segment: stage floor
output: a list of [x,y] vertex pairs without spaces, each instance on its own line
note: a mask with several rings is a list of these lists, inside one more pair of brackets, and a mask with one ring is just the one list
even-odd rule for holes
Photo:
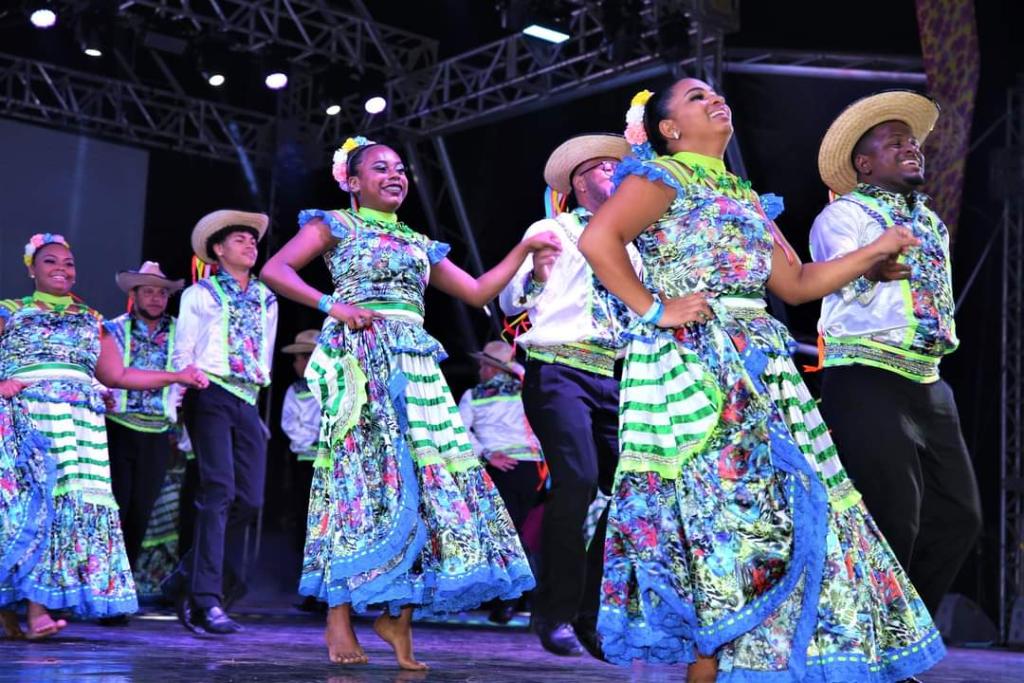
[[[372,633],[369,622],[359,622],[357,632],[371,659],[371,664],[353,669],[332,665],[326,659],[321,618],[278,610],[248,614],[240,619],[246,631],[229,637],[197,636],[182,629],[170,614],[153,614],[135,618],[127,627],[102,627],[86,623],[72,623],[59,639],[34,643],[0,641],[0,682],[34,683],[67,682],[86,683],[126,683],[130,681],[151,681],[163,683],[239,682],[280,683],[296,681],[323,683],[354,683],[416,681],[439,683],[471,682],[559,683],[573,681],[657,682],[683,680],[682,668],[635,666],[631,669],[611,666],[589,658],[559,658],[542,650],[535,636],[519,628],[487,628],[472,624],[418,625],[415,632],[417,657],[433,667],[426,673],[400,672],[386,646]],[[931,671],[920,676],[925,683],[1007,683],[1024,681],[1024,653],[985,649],[958,649]]]

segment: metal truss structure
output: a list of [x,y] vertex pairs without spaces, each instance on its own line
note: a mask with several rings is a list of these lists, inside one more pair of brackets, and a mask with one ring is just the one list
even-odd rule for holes
[[1024,643],[1024,201],[1019,195],[1019,184],[1024,176],[1024,83],[1008,91],[1005,149],[1006,168],[1001,169],[1004,173],[1013,170],[1002,214],[1003,246],[1003,271],[1001,353],[1001,385],[1000,512],[999,516],[1000,542],[999,625],[1003,641],[1019,645]]
[[198,29],[206,28],[224,34],[245,50],[258,51],[269,46],[279,51],[282,57],[294,65],[315,66],[343,61],[357,69],[365,69],[388,75],[399,74],[429,66],[437,60],[438,41],[414,33],[379,23],[372,19],[361,1],[354,2],[356,13],[349,13],[333,8],[336,3],[319,0],[124,0],[118,7],[122,13],[146,15],[189,21]]
[[256,165],[268,163],[274,119],[266,115],[190,97],[177,92],[149,87],[123,80],[103,77],[16,56],[0,54],[0,115],[91,134],[120,142],[222,160],[246,156]]

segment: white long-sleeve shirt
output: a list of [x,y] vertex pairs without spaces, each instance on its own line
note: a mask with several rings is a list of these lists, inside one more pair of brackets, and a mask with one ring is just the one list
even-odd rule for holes
[[308,388],[305,380],[298,380],[290,385],[286,391],[282,408],[281,426],[284,433],[290,440],[290,450],[302,461],[311,461],[315,459],[320,427],[321,407]]
[[476,456],[486,459],[491,453],[500,452],[517,460],[539,461],[543,459],[539,442],[529,425],[525,415],[520,393],[474,397],[474,389],[465,392],[460,400],[458,408]]
[[[230,275],[219,274],[200,281],[185,289],[182,294],[174,344],[173,358],[174,368],[180,369],[193,364],[208,375],[214,382],[249,402],[254,403],[260,387],[269,385],[278,314],[277,298],[264,284],[254,278],[249,280],[245,301],[237,301],[227,281]],[[230,311],[233,306],[248,306],[249,320],[256,321],[252,329],[247,328],[241,335],[243,344],[235,347],[254,356],[248,366],[231,346]]]
[[[562,249],[545,284],[533,280],[533,257],[529,255],[513,278],[500,294],[499,303],[507,316],[527,311],[532,328],[517,338],[517,344],[532,349],[578,343],[590,344],[622,353],[625,344],[621,334],[633,316],[627,308],[601,285],[577,245],[591,214],[584,210],[577,210],[560,214],[553,219],[543,219],[531,225],[524,235],[524,239],[544,231],[552,231],[559,237]],[[628,245],[627,250],[635,271],[641,273],[641,257],[633,245]]]

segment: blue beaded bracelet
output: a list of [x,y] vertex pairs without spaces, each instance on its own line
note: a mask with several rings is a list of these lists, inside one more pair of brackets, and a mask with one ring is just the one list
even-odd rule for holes
[[324,294],[320,299],[316,307],[322,312],[328,315],[332,307],[335,302],[335,300],[333,296],[329,294]]
[[649,309],[641,316],[640,321],[644,323],[655,325],[660,321],[664,312],[664,304],[656,296]]

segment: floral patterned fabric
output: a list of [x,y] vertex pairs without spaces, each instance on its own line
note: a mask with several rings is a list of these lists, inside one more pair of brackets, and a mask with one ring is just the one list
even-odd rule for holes
[[[911,269],[911,278],[901,281],[901,289],[912,313],[908,335],[900,346],[907,350],[938,358],[955,350],[959,343],[956,335],[954,318],[955,304],[952,292],[951,271],[949,260],[949,234],[943,221],[926,205],[927,196],[914,192],[909,203],[906,196],[861,182],[853,193],[841,197],[839,201],[853,201],[874,218],[883,229],[892,225],[900,225],[909,229],[920,242],[919,246],[910,250],[901,258]],[[887,337],[882,342],[891,342]]]
[[244,292],[234,277],[225,272],[200,280],[197,284],[207,289],[212,297],[228,310],[225,334],[225,344],[227,352],[228,376],[210,379],[227,383],[229,391],[241,394],[254,403],[260,387],[268,386],[270,382],[269,369],[265,364],[266,348],[267,309],[274,297],[261,282],[252,278]]
[[696,653],[718,656],[720,681],[898,681],[930,667],[945,652],[929,615],[846,477],[821,417],[787,353],[791,340],[784,327],[768,315],[760,298],[770,273],[774,231],[748,184],[727,173],[719,160],[686,154],[642,163],[628,160],[619,166],[618,179],[631,174],[671,186],[678,194],[667,213],[636,240],[651,286],[675,297],[699,290],[712,293],[713,320],[678,332],[637,325],[626,357],[621,394],[621,459],[609,515],[599,628],[606,656],[612,661],[690,662]]
[[328,225],[339,243],[325,255],[339,300],[376,309],[385,316],[366,330],[353,331],[329,318],[309,367],[353,358],[362,372],[333,371],[322,376],[358,378],[362,386],[348,387],[358,398],[330,402],[358,412],[354,420],[340,419],[325,409],[310,499],[307,536],[300,591],[334,605],[351,603],[356,611],[383,604],[396,613],[403,605],[414,604],[418,615],[459,611],[493,598],[512,599],[535,584],[514,528],[495,487],[475,457],[438,364],[445,356],[443,349],[422,327],[423,294],[431,265],[441,260],[448,249],[378,212],[315,211],[300,212],[300,225],[318,217]]
[[[162,316],[153,330],[129,312],[104,323],[104,328],[112,337],[130,367],[151,370],[170,370],[170,345],[173,339],[174,325],[173,317],[166,315]],[[130,427],[140,427],[148,431],[165,431],[170,428],[167,403],[170,389],[142,390],[113,390],[115,410],[108,417]],[[126,345],[129,351],[125,355]]]
[[111,492],[102,402],[91,384],[100,347],[100,317],[95,311],[70,299],[37,295],[21,300],[0,302],[0,318],[5,322],[0,338],[0,377],[15,377],[31,384],[11,400],[3,402],[0,420],[0,540],[4,549],[0,561],[0,606],[28,599],[52,609],[69,609],[79,616],[92,618],[136,611],[135,588],[126,555],[116,506]]

